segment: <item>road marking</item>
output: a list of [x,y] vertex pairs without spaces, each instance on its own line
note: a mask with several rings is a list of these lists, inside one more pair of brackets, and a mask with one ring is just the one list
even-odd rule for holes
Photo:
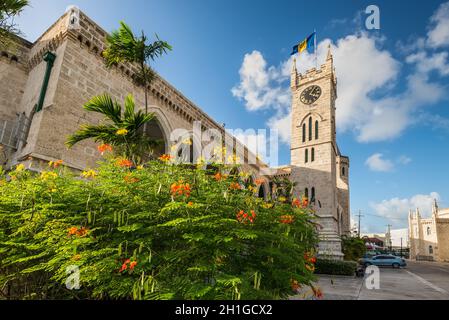
[[407,270],[404,270],[411,275],[419,281],[435,290],[435,291],[439,292],[443,294],[447,294],[449,293],[445,290],[435,285],[421,277]]

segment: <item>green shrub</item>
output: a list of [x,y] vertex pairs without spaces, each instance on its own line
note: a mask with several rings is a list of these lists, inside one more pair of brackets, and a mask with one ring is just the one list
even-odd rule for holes
[[[291,203],[267,202],[258,198],[256,186],[250,185],[247,174],[227,175],[232,168],[217,164],[212,172],[190,166],[172,165],[167,157],[136,168],[126,159],[110,159],[101,163],[97,169],[76,176],[58,162],[46,172],[34,174],[19,166],[9,174],[12,180],[8,183],[5,177],[0,177],[0,287],[8,298],[25,299],[279,299],[292,294],[292,284],[311,285],[314,278],[310,257],[318,241],[312,209]],[[67,270],[74,266],[80,268],[80,290],[66,290]]]
[[353,261],[345,261],[331,260],[318,258],[316,263],[316,267],[315,274],[341,275],[345,275],[350,276],[354,275],[357,267],[357,263]]
[[344,254],[344,259],[348,261],[357,261],[361,258],[363,257],[366,252],[366,248],[364,240],[360,238],[356,237],[347,236],[343,236],[342,239],[342,250]]

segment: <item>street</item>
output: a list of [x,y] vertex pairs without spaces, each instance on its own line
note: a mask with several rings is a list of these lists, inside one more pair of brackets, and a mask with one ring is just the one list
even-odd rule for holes
[[372,276],[366,275],[364,279],[344,276],[320,276],[316,286],[320,287],[324,295],[323,300],[449,300],[449,263],[425,262],[407,261],[407,268],[395,269],[386,267],[380,268],[379,289],[369,289],[366,284],[367,280]]

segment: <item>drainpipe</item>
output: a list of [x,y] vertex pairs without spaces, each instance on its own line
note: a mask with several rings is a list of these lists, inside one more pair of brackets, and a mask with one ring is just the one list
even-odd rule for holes
[[49,80],[56,56],[56,55],[50,52],[48,52],[44,55],[43,60],[47,62],[47,65],[43,83],[40,94],[39,100],[37,105],[34,112],[38,112],[42,110],[46,94],[48,87]]
[[29,117],[28,124],[27,122],[23,131],[24,133],[21,140],[19,141],[17,149],[20,150],[26,145],[29,132],[33,118],[35,113],[42,110],[46,94],[48,87],[49,81],[56,57],[57,56],[53,53],[49,51],[43,55],[43,60],[47,62],[46,70],[38,102],[31,111]]

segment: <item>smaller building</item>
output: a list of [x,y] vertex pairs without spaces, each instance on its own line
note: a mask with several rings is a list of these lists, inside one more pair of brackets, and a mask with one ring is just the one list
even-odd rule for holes
[[439,209],[436,199],[432,207],[432,208],[432,214],[430,218],[422,218],[419,209],[415,211],[410,211],[409,216],[409,233],[410,255],[410,259],[449,262],[449,208],[445,209]]

